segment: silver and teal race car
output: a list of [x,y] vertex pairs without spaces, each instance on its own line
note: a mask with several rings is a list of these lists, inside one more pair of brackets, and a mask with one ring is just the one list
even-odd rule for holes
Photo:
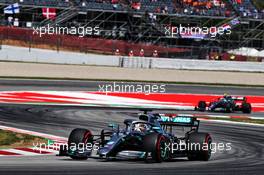
[[114,124],[110,124],[108,129],[102,129],[101,133],[94,136],[90,130],[78,128],[73,130],[70,134],[67,146],[63,145],[60,148],[59,156],[67,156],[79,160],[96,157],[108,160],[124,158],[143,159],[147,161],[161,162],[170,160],[179,157],[188,157],[189,160],[200,160],[209,161],[211,154],[211,147],[212,139],[210,135],[211,134],[198,132],[200,121],[193,117],[183,116],[176,116],[169,114],[157,114],[153,113],[149,114],[140,114],[138,120],[128,119],[124,119],[124,127],[122,130],[119,125]]
[[210,102],[203,101],[199,101],[198,104],[199,105],[195,107],[195,111],[196,110],[203,112],[207,110],[208,111],[215,112],[219,111],[220,112],[225,112],[229,113],[238,111],[242,111],[244,113],[251,113],[252,109],[252,108],[251,104],[247,102],[247,98],[245,97],[237,97],[233,96],[225,95],[222,97],[217,99]]

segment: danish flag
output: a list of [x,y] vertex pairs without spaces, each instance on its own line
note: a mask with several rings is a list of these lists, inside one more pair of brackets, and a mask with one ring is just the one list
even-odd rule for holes
[[42,8],[42,13],[45,18],[50,19],[55,19],[56,15],[56,9],[54,8]]

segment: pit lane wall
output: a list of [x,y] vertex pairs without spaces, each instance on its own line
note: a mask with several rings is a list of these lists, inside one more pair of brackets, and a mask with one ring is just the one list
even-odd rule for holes
[[152,69],[156,68],[161,69],[167,69],[190,70],[200,70],[223,71],[230,71],[253,72],[264,72],[264,62],[249,62],[227,61],[220,61],[198,60],[173,59],[159,58],[126,57],[112,56],[93,54],[88,54],[72,52],[47,50],[43,49],[28,48],[3,45],[0,50],[0,61],[10,61],[29,62],[44,63],[65,64],[88,65],[104,66],[108,66],[130,68],[139,68]]

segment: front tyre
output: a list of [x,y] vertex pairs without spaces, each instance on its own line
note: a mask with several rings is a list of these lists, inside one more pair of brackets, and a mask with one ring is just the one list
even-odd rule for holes
[[226,112],[229,113],[233,112],[232,106],[228,103],[227,102],[225,109]]
[[163,135],[159,133],[150,133],[144,137],[143,144],[143,149],[146,153],[147,152],[151,153],[151,157],[153,161],[158,162],[160,162],[171,159],[170,158],[170,150],[169,148],[170,144],[170,140]]
[[158,135],[156,142],[156,147],[155,152],[154,150],[151,154],[151,156],[154,161],[159,163],[165,161],[165,160],[169,160],[170,156],[170,151],[168,145],[169,147],[169,140],[165,137],[162,135]]
[[85,149],[82,147],[85,147],[87,143],[93,143],[93,137],[92,132],[86,129],[82,129],[78,128],[71,131],[68,141],[69,153],[71,158],[75,160],[86,160],[88,158],[87,155],[81,155],[74,153],[77,151],[76,148],[81,149]]
[[204,101],[199,101],[198,106],[198,110],[202,112],[204,112],[206,109],[206,102]]

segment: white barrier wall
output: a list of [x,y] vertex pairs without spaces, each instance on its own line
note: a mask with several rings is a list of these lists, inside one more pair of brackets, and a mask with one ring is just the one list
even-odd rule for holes
[[3,45],[0,51],[0,60],[5,61],[11,61],[32,62],[45,63],[68,64],[88,65],[109,66],[113,66],[117,67],[121,65],[122,67],[133,68],[148,68],[173,69],[196,70],[205,70],[228,71],[233,71],[256,72],[264,72],[264,62],[249,62],[227,61],[220,61],[198,60],[175,59],[159,58],[152,58],[132,57],[134,58],[125,57],[121,58],[117,56],[108,56],[104,55],[88,54],[72,52],[60,51],[59,52],[50,50],[40,49],[31,48],[29,52],[29,48],[21,47],[9,46]]
[[5,61],[14,61],[31,62],[46,63],[67,64],[82,64],[91,65],[112,66],[119,66],[119,57],[113,56],[109,56],[92,54],[88,54],[73,52],[59,51],[59,52],[52,50],[39,49],[31,48],[29,52],[29,48],[21,47],[9,46],[3,45],[1,50],[0,51],[0,60]]
[[205,70],[226,71],[232,71],[253,72],[264,72],[264,62],[251,62],[229,61],[223,61],[201,60],[197,60],[177,59],[155,58],[139,58],[141,57],[131,58],[126,57],[124,58],[123,59],[123,67],[138,68],[152,68],[169,69],[190,70]]
[[197,70],[217,70],[232,71],[236,71],[257,72],[264,72],[264,63],[262,62],[251,62],[231,61],[222,61],[202,60],[195,60],[169,59],[153,59],[152,63],[152,67],[155,68],[160,68],[179,69],[183,69],[190,70],[188,69]]

